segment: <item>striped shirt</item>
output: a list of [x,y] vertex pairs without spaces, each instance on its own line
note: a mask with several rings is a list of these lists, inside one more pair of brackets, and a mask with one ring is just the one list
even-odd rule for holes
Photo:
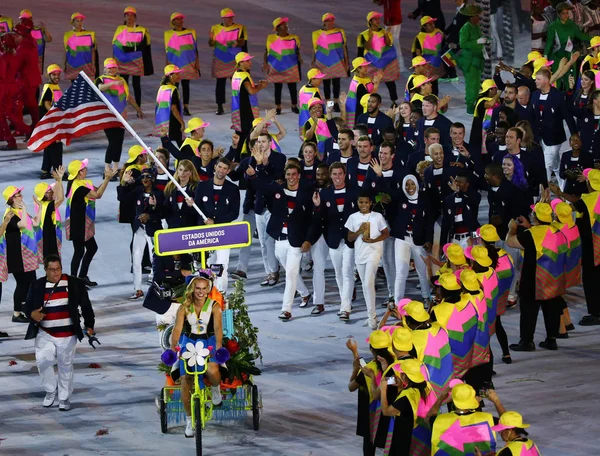
[[297,191],[288,190],[287,188],[283,190],[287,198],[288,216],[284,222],[283,227],[281,233],[288,236],[288,223],[289,215],[295,210],[296,204]]
[[57,338],[70,337],[75,335],[75,328],[70,316],[68,305],[68,283],[67,276],[63,275],[57,285],[47,281],[45,289],[44,300],[45,305],[43,311],[45,315],[44,319],[40,322],[40,327],[50,335]]
[[334,190],[335,201],[337,208],[340,213],[344,211],[345,202],[346,194],[346,189],[345,187],[341,189]]
[[357,168],[357,184],[361,187],[363,186],[365,178],[366,178],[368,171],[369,167],[369,163],[365,164],[359,162]]

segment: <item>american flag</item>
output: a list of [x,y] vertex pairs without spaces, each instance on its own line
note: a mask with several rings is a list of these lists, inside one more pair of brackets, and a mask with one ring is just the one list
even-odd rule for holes
[[38,152],[44,149],[54,142],[63,140],[68,146],[73,139],[101,130],[123,126],[85,79],[80,74],[65,92],[60,99],[46,114],[35,127],[28,143],[28,148],[34,152]]

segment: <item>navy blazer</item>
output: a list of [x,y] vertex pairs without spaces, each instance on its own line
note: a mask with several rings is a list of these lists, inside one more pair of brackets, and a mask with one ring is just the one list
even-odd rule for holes
[[[546,100],[541,102],[540,101],[541,90],[537,90],[532,94],[531,99],[532,127],[536,142],[540,144],[543,141],[545,145],[549,146],[562,144],[566,139],[563,121],[566,121],[570,132],[575,132],[576,129],[573,117],[569,113],[564,93],[554,87],[551,87]],[[540,110],[543,105],[543,111]]]
[[[370,186],[372,182],[376,180],[377,176],[370,165],[368,169],[362,186],[358,184],[358,166],[360,162],[359,156],[350,158],[346,164],[346,180],[354,186],[366,188]],[[364,186],[367,185],[367,187]]]
[[[341,152],[338,148],[327,155],[326,162],[329,166],[330,165],[335,162],[340,162],[341,160]],[[358,157],[358,153],[356,149],[352,146],[352,157],[350,158],[357,157]]]
[[[256,170],[257,166],[256,161],[252,156],[243,159],[239,166],[230,178],[233,180],[239,180],[244,179],[247,183],[247,187],[245,197],[243,204],[243,213],[248,214],[251,210],[260,215],[264,210],[269,208],[269,200],[265,196],[262,191],[257,191],[251,179],[246,175],[246,171],[250,165]],[[284,170],[286,158],[283,154],[272,151],[270,156],[268,165],[262,169],[267,173],[271,181],[279,180],[284,178]]]
[[450,178],[456,176],[460,169],[459,167],[444,166],[442,169],[441,180],[441,185],[439,190],[435,182],[436,177],[433,173],[434,168],[431,166],[424,171],[424,190],[428,193],[431,210],[434,214],[434,219],[437,219],[442,209],[443,202],[447,196],[453,193],[449,185]]
[[[545,166],[545,160],[542,152],[540,146],[536,146],[530,151],[521,148],[520,157],[518,157],[523,165],[528,183],[528,186],[532,196],[537,196],[539,192],[539,185],[541,184],[546,188],[548,185],[547,176]],[[493,161],[502,165],[503,157],[509,153],[506,151],[499,151],[493,157]]]
[[[174,188],[170,195],[165,195],[163,210],[163,215],[167,222],[169,228],[179,228],[196,226],[197,224],[198,213],[193,207],[189,207],[184,200],[180,209],[177,202],[179,196],[183,197],[177,188]],[[187,194],[193,198],[196,189],[190,189],[188,184]]]
[[417,150],[423,153],[425,148],[424,139],[424,131],[428,128],[435,128],[439,130],[440,134],[440,143],[444,149],[450,148],[452,143],[450,135],[450,129],[452,122],[445,116],[438,113],[432,125],[425,126],[425,117],[420,118],[417,125],[418,133],[418,141]]
[[577,117],[580,128],[579,131],[582,143],[581,149],[582,153],[591,153],[593,157],[594,161],[600,161],[600,129],[595,129],[595,118],[593,110],[585,108],[583,109],[573,109],[573,113]]
[[156,231],[162,229],[162,225],[161,220],[163,216],[164,200],[164,193],[153,186],[151,193],[156,198],[156,205],[152,207],[149,203],[149,198],[144,195],[144,187],[136,187],[131,193],[131,197],[135,205],[135,217],[133,221],[133,232],[135,233],[142,224],[142,222],[137,218],[144,213],[149,214],[149,219],[145,224],[145,230],[147,235],[152,237]]
[[346,185],[346,191],[344,209],[342,212],[338,211],[333,186],[326,187],[321,190],[320,195],[321,203],[318,210],[322,218],[323,234],[326,242],[330,249],[337,249],[342,239],[349,247],[353,247],[354,243],[347,240],[347,230],[344,225],[351,214],[358,211],[357,201],[359,193],[358,187],[351,185]]
[[288,185],[270,181],[262,166],[258,166],[257,175],[249,177],[252,183],[265,194],[271,198],[271,214],[266,230],[269,235],[277,241],[281,236],[284,224],[287,220],[287,239],[292,247],[301,247],[303,242],[308,241],[312,244],[316,243],[321,234],[318,226],[313,226],[313,206],[312,199],[313,189],[312,185],[302,185],[298,186],[294,210],[289,214],[288,207],[288,198],[284,190]]
[[[420,190],[416,206],[416,213],[412,225],[412,233],[413,241],[415,245],[421,246],[427,242],[433,243],[434,221],[433,212],[431,209],[427,193]],[[397,197],[395,201],[395,216],[391,222],[391,230],[390,235],[395,238],[404,239],[407,233],[407,227],[410,221],[411,215],[410,211],[413,206],[408,200],[403,192],[402,195]]]
[[[445,197],[443,205],[443,213],[440,240],[440,247],[451,241],[451,237],[454,233],[454,226],[455,222],[454,218],[456,214],[457,204],[462,206],[463,221],[471,235],[480,226],[478,222],[477,217],[481,196],[479,192],[470,190],[466,193],[459,192],[451,194]],[[455,197],[459,197],[464,200],[460,203],[455,203]]]
[[508,231],[508,224],[511,219],[515,219],[520,216],[528,217],[530,210],[531,200],[527,192],[514,185],[513,183],[503,178],[501,183],[495,191],[488,187],[487,191],[487,195],[489,207],[488,210],[488,219],[491,224],[495,226],[501,239],[505,238]]
[[[240,205],[240,192],[238,187],[226,179],[223,185],[219,196],[219,200],[215,206],[214,201],[214,179],[198,183],[194,199],[196,203],[205,216],[213,220],[215,224],[226,223],[230,223],[237,219],[239,215]],[[198,215],[198,225],[204,224],[203,218]]]

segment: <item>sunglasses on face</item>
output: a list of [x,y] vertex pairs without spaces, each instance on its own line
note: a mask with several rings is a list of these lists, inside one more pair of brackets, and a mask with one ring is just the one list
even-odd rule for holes
[[141,179],[152,179],[152,175],[143,175],[142,174]]

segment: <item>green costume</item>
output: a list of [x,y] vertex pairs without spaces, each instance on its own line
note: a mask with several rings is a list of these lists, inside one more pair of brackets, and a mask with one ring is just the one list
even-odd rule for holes
[[469,21],[464,24],[459,33],[459,41],[461,49],[457,57],[457,61],[459,68],[463,71],[465,79],[465,97],[468,114],[474,114],[475,103],[477,98],[481,82],[481,76],[484,66],[484,59],[483,54],[484,44],[477,44],[477,40],[483,36],[479,25],[474,25]]
[[[557,19],[550,24],[547,30],[547,39],[544,53],[549,60],[553,60],[552,72],[556,71],[562,58],[570,59],[573,51],[577,50],[576,44],[576,40],[584,42],[589,42],[590,38],[587,34],[583,33],[580,28],[576,23],[569,19],[563,24],[560,19]],[[568,88],[568,80],[569,72],[557,82],[557,89]],[[565,50],[570,41],[571,51]],[[557,40],[560,44],[560,47],[557,46]]]

